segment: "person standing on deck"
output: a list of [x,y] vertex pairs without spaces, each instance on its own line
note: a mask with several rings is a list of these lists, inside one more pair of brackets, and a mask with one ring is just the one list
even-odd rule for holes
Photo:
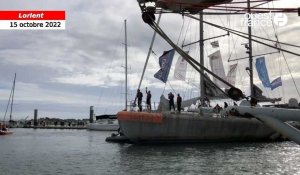
[[141,113],[142,109],[142,99],[143,95],[141,91],[140,93],[140,89],[138,89],[137,92],[135,100],[135,102],[137,98],[138,100],[138,104],[139,110]]
[[224,109],[228,107],[228,106],[227,102],[224,102]]
[[179,93],[177,96],[177,109],[179,113],[181,112],[181,108],[182,98]]
[[175,112],[174,98],[174,96],[171,91],[168,95],[169,103],[169,107],[171,111],[172,108],[172,106]]
[[151,96],[152,96],[150,91],[147,90],[147,86],[146,88],[146,95],[147,93],[146,100],[147,110],[150,110],[151,112]]

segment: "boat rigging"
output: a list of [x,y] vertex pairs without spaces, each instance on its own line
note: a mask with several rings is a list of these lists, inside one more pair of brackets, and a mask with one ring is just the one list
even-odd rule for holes
[[[5,123],[1,124],[0,122],[1,127],[0,128],[0,135],[4,135],[11,134],[14,132],[8,130],[8,129],[10,126],[12,122],[13,105],[14,99],[15,86],[16,78],[16,74],[15,72],[13,84],[9,98],[6,109],[3,121]],[[8,125],[5,124],[7,111],[8,111],[9,106],[10,104],[10,112]]]
[[[146,112],[122,111],[117,114],[120,126],[125,136],[135,143],[168,142],[198,142],[231,141],[252,141],[269,139],[279,133],[300,144],[300,131],[289,125],[286,121],[299,121],[300,113],[300,109],[288,109],[264,107],[256,107],[256,103],[252,101],[251,106],[231,106],[224,110],[230,117],[212,117],[211,108],[199,107],[199,113],[175,113],[164,111],[160,111],[148,113]],[[221,78],[213,72],[204,67],[201,61],[203,57],[203,24],[215,25],[207,23],[203,20],[204,9],[208,11],[204,14],[217,14],[214,12],[209,12],[209,10],[223,10],[222,14],[242,14],[263,13],[268,11],[277,12],[293,13],[297,12],[300,17],[299,9],[295,8],[260,8],[260,6],[274,0],[235,1],[213,0],[183,0],[179,1],[173,0],[138,0],[142,13],[142,19],[179,53],[190,65],[200,73],[202,77],[213,84],[205,75],[204,71],[231,88],[228,92],[222,92],[234,100],[239,100],[246,97],[242,91]],[[200,16],[199,18],[200,24],[200,64],[196,61],[173,42],[155,22],[155,14],[164,13],[175,13],[194,18],[191,14],[195,14],[199,12]],[[248,32],[247,36],[242,34],[237,31],[227,30],[226,31],[242,37],[248,40],[248,45],[250,70],[252,71],[252,49],[251,45],[253,41],[268,46],[272,46],[254,39],[252,39],[251,24],[248,28]],[[299,54],[285,49],[279,48],[274,46],[278,50],[299,56]],[[229,9],[226,4],[246,4],[246,7],[242,6],[237,6]],[[251,95],[251,99],[253,96],[253,75],[250,75]],[[222,30],[226,28],[216,25]],[[251,3],[256,3],[253,7]],[[248,19],[248,24],[252,22]],[[225,3],[226,6],[220,5]]]

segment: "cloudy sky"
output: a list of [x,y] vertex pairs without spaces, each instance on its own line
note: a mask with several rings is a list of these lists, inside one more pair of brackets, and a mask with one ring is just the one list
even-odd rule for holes
[[[66,10],[66,29],[61,31],[21,31],[0,30],[1,39],[0,46],[0,118],[4,116],[13,81],[14,73],[17,73],[13,115],[14,119],[23,119],[28,116],[32,119],[34,109],[39,109],[39,117],[82,118],[88,118],[90,106],[95,106],[95,114],[112,114],[124,109],[125,99],[124,66],[125,62],[124,45],[124,20],[127,19],[128,51],[128,100],[134,99],[153,33],[152,29],[141,20],[141,13],[136,0],[111,0],[107,1],[101,0],[28,0],[24,1],[16,0],[0,0],[0,10]],[[157,36],[142,85],[143,93],[146,87],[152,91],[153,97],[152,101],[157,103],[161,94],[166,94],[170,91],[179,92],[186,98],[199,95],[197,86],[197,77],[193,71],[189,72],[187,76],[195,78],[186,82],[172,80],[166,85],[152,77],[158,69],[158,58],[164,50],[169,50],[170,46]],[[166,14],[162,16],[161,25],[174,42],[185,39],[185,43],[196,40],[199,34],[191,29],[197,29],[198,22],[194,22],[179,15]],[[278,95],[299,98],[291,81],[281,54],[271,55],[270,67],[273,67],[269,72],[271,79],[279,75],[286,79],[287,88],[282,88],[277,92],[265,91],[269,95]],[[300,17],[294,14],[288,16],[289,21],[286,26],[276,28],[280,41],[300,45],[298,38],[300,26]],[[228,66],[227,59],[232,54],[232,59],[242,57],[246,55],[241,43],[246,42],[233,36],[220,38],[222,56]],[[208,16],[205,20],[246,30],[239,22],[241,17]],[[296,82],[300,86],[300,75],[298,61],[298,57],[289,54],[285,54]],[[300,7],[300,0],[284,0],[284,4],[278,2],[274,7]],[[274,28],[254,30],[258,35],[274,39]],[[237,86],[245,87],[249,84],[245,79],[244,68],[240,68],[239,72],[242,78],[237,78]],[[263,46],[254,45],[257,55],[266,51],[273,51]],[[225,33],[216,29],[205,32],[207,38],[219,33]],[[210,53],[209,43],[205,45],[206,55]],[[245,67],[248,61],[239,61],[239,64]],[[199,52],[195,51],[193,56],[199,57]],[[197,50],[195,46],[190,46],[190,50]],[[174,58],[173,65],[177,61],[177,53]],[[255,81],[262,88],[261,84],[256,77]],[[297,51],[297,49],[291,48],[290,50]],[[181,26],[183,30],[180,36]],[[170,75],[174,72],[171,70]]]

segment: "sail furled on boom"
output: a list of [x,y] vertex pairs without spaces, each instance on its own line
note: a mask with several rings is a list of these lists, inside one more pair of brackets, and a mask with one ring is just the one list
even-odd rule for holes
[[[175,66],[174,74],[174,78],[178,80],[183,80],[184,82],[186,78],[187,66],[187,61],[181,56],[179,56]],[[190,51],[186,51],[187,55],[189,52]]]
[[266,69],[265,57],[260,57],[256,59],[256,64],[255,62],[257,72],[260,80],[261,80],[264,87],[267,88],[271,88],[271,90],[283,85],[282,84],[281,77],[276,78],[276,79],[271,82],[270,83],[267,67]]
[[[225,80],[227,80],[227,78],[225,74],[225,72],[221,55],[220,50],[215,51],[215,52],[208,56],[211,67],[212,72],[213,72],[221,78]],[[221,88],[228,88],[228,86],[223,83],[219,80],[214,77],[213,80],[213,82]]]
[[167,82],[168,77],[169,73],[172,63],[175,52],[175,51],[176,50],[172,49],[168,51],[164,51],[163,55],[159,57],[159,61],[160,69],[157,73],[154,74],[154,77],[160,80],[165,83]]

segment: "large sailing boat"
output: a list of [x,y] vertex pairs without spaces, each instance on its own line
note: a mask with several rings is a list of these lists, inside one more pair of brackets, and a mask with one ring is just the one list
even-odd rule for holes
[[[277,108],[257,107],[255,97],[250,102],[251,106],[233,106],[226,108],[225,112],[228,117],[212,117],[212,108],[200,107],[198,112],[189,112],[173,113],[169,111],[143,112],[122,111],[117,114],[118,119],[121,130],[126,137],[134,143],[166,143],[199,142],[250,141],[264,141],[274,139],[281,134],[300,144],[300,133],[297,129],[284,122],[289,121],[299,121],[300,117],[300,111],[297,109],[285,109]],[[203,66],[203,27],[204,23],[223,29],[233,34],[240,35],[248,40],[247,48],[248,48],[250,68],[249,66],[250,84],[253,85],[252,50],[252,42],[255,41],[252,37],[250,24],[248,27],[248,36],[242,36],[239,32],[207,22],[203,20],[203,11],[207,8],[215,7],[222,10],[226,10],[235,11],[239,13],[246,12],[250,14],[257,12],[264,12],[260,9],[267,10],[262,8],[256,8],[252,12],[251,1],[234,3],[246,3],[247,7],[234,8],[226,7],[219,4],[231,2],[232,1],[216,0],[197,1],[187,0],[175,1],[153,0],[138,0],[140,6],[142,11],[142,19],[148,24],[164,39],[196,70],[201,74],[201,96],[204,97],[204,81],[209,79],[204,77],[206,72],[228,86],[229,90],[225,92],[222,89],[218,88],[224,95],[236,101],[246,98],[242,91],[221,78],[213,72]],[[196,61],[173,42],[155,22],[155,13],[165,13],[163,12],[175,13],[195,19],[200,20],[200,64]],[[297,12],[297,9],[283,9],[277,8],[273,11],[282,12]],[[190,14],[200,13],[200,18],[196,18]],[[251,88],[250,97],[254,97],[253,92],[253,88]],[[279,48],[275,48],[285,52],[292,52]],[[271,0],[266,1],[262,0],[261,3],[266,3]]]

